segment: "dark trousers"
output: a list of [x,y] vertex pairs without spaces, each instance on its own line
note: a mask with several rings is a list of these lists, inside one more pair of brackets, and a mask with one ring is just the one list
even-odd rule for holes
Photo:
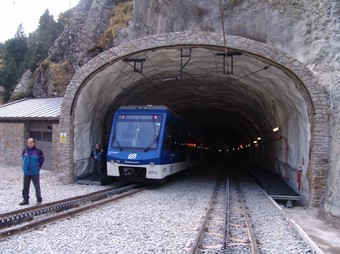
[[93,177],[97,176],[101,176],[101,164],[102,163],[98,162],[98,160],[94,160],[92,175]]
[[40,175],[38,174],[36,175],[24,175],[23,185],[23,189],[22,194],[24,201],[27,201],[27,203],[29,199],[30,183],[32,181],[35,188],[36,194],[37,202],[42,202],[41,192],[40,185]]

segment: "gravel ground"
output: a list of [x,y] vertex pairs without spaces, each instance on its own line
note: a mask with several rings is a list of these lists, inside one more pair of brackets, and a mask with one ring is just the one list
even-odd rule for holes
[[[24,207],[17,205],[22,201],[23,177],[22,171],[20,167],[16,167],[6,166],[0,165],[0,173],[1,181],[0,189],[1,193],[0,202],[0,213],[6,212],[23,208]],[[72,184],[67,184],[67,185],[60,183],[59,179],[57,174],[51,171],[41,170],[41,187],[43,202],[50,202],[55,201],[73,196],[85,194],[94,191],[104,189],[109,187],[106,186],[92,186]],[[32,182],[31,184],[30,193],[30,207],[36,204],[35,190]]]
[[252,181],[248,181],[246,180],[241,184],[245,201],[247,205],[254,230],[258,243],[261,253],[274,253],[278,254],[293,253],[314,253],[313,249],[312,249],[298,233],[293,226],[288,223],[286,219],[276,205],[268,198],[265,192],[258,188],[258,185]]
[[[196,236],[202,218],[206,211],[215,183],[214,179],[218,176],[218,172],[210,171],[208,176],[202,173],[192,174],[163,185],[158,188],[144,191],[132,196],[82,214],[76,217],[52,224],[30,232],[23,233],[0,242],[0,253],[51,253],[55,254],[64,253],[166,253],[187,253]],[[255,190],[255,187],[250,185],[250,192],[247,199],[250,205],[258,208],[253,212],[254,220],[261,221],[258,230],[262,230],[264,236],[262,241],[264,253],[306,253],[311,249],[301,239],[283,216],[268,199],[264,203],[252,202],[259,199],[264,194]],[[95,186],[71,184],[61,184],[56,173],[49,171],[41,171],[41,182],[43,202],[50,202],[103,189],[110,186]],[[16,167],[0,166],[1,186],[0,213],[23,208],[17,204],[22,200],[21,194],[22,186],[22,174],[21,169]],[[35,205],[34,189],[31,185],[31,206]],[[267,217],[261,219],[261,215]],[[263,226],[268,225],[269,229]]]
[[[204,214],[215,182],[199,175],[189,180],[185,178],[163,185],[159,188],[145,191],[78,216],[29,232],[15,236],[0,242],[0,253],[130,253],[186,253],[190,247],[200,223],[200,219]],[[45,202],[82,194],[108,187],[78,185],[61,185],[58,181],[58,177],[51,172],[43,172],[41,176],[42,195]],[[21,200],[22,178],[20,170],[16,168],[0,168],[0,174],[7,176],[1,179],[1,212],[22,208],[18,204]]]

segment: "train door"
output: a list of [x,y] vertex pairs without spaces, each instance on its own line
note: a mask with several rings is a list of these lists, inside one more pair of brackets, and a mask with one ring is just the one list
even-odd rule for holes
[[37,147],[38,148],[42,150],[45,158],[45,161],[42,167],[42,169],[47,170],[52,170],[52,128],[50,127],[46,124],[31,124],[29,128],[29,136],[35,138]]

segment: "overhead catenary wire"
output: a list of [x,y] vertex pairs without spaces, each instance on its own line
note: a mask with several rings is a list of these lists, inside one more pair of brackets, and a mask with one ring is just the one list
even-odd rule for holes
[[222,0],[219,0],[219,4],[220,12],[221,20],[222,32],[223,36],[224,44],[225,53],[227,53],[226,37],[225,33],[224,22],[224,18],[222,4]]
[[[202,31],[204,36],[208,39],[206,32],[203,27],[202,22],[199,18],[200,16],[198,12],[199,8],[198,4],[194,4],[192,1],[185,0],[185,2],[181,1],[179,2],[180,4],[176,6],[174,5],[168,5],[168,8],[175,8],[180,11],[184,12],[188,14],[192,17],[196,24],[200,27],[200,31]],[[161,95],[160,97],[172,105],[173,104],[168,96],[161,91],[158,85],[154,84],[152,80],[144,73],[139,74],[142,75],[143,79],[147,81],[153,88],[157,93]],[[224,24],[224,18],[222,2],[221,0],[218,1],[220,20],[221,18],[221,23],[224,45],[224,49],[226,53],[227,50],[227,46],[225,29]],[[215,72],[217,76],[218,82],[219,83],[221,82],[218,68],[219,64],[217,60],[216,55],[213,49],[210,51],[214,54],[215,64]],[[156,71],[161,81],[162,79],[161,74],[154,64],[151,62],[150,58],[146,57],[147,61],[151,64],[152,68]],[[128,40],[126,41],[135,47],[136,47],[134,41]],[[124,62],[129,65],[133,68],[132,63]],[[140,21],[144,24],[144,23],[141,19]],[[144,86],[146,84],[141,82]],[[228,75],[228,81],[229,79],[229,73]],[[182,6],[184,8],[179,8]],[[117,58],[119,57],[115,54]],[[174,80],[177,78],[173,78]]]
[[236,79],[231,82],[234,82],[247,77],[255,74],[264,70],[267,70],[270,66],[271,65],[267,65],[260,69],[247,74]]
[[[157,85],[156,85],[142,72],[138,72],[144,79],[146,81],[153,87],[155,91],[161,95],[161,97],[162,97],[166,100],[168,105],[172,105],[172,103],[170,99],[159,89]],[[135,67],[131,64],[125,61],[125,63],[126,63],[132,67],[133,68]]]
[[[197,5],[193,6],[193,3],[186,0],[185,2],[181,2],[181,6],[186,7],[182,4],[185,4],[186,2],[187,8],[179,8],[178,6],[168,5],[166,6],[169,8],[173,8],[186,13],[190,16],[192,17],[195,22],[200,28],[207,40],[208,40],[207,34],[205,32],[203,28],[202,23],[199,19],[198,9]],[[222,31],[224,43],[224,52],[227,52],[227,47],[225,30],[224,25],[223,10],[222,3],[223,2],[219,1],[219,10],[221,21],[222,26]],[[167,94],[162,93],[159,89],[145,74],[141,73],[139,74],[143,75],[143,78],[147,80],[157,92],[161,94],[163,98],[165,98],[168,103],[173,104],[171,100],[165,95]],[[150,58],[146,57],[154,70],[155,70],[158,76],[161,81],[165,80],[162,77],[159,71],[153,63],[152,63]],[[215,57],[216,73],[219,82],[220,84],[220,80],[218,70],[218,65],[216,57],[216,54],[212,51]],[[132,44],[135,47],[134,43],[132,41],[128,40],[128,42]],[[176,80],[176,77],[172,77],[171,80],[175,80]],[[166,79],[165,81],[170,81],[170,79]],[[141,22],[145,25],[146,25],[142,20]],[[229,76],[228,74],[228,78],[229,80]],[[188,11],[191,10],[192,12]],[[195,7],[197,8],[192,8]]]
[[[122,73],[127,75],[133,79],[137,82],[139,82],[139,80],[138,80],[129,73],[128,72],[124,72],[124,71],[120,69],[116,66],[113,65],[113,67],[122,72]],[[134,68],[134,66],[128,62],[124,62],[127,64],[131,67]],[[146,85],[142,82],[139,83],[143,86],[144,86]],[[145,75],[143,75],[143,78],[148,81],[150,81],[145,78]],[[137,97],[134,96],[129,96],[135,98]],[[121,89],[125,90],[127,89],[123,88]],[[139,99],[142,101],[143,101],[143,99]]]
[[[175,8],[190,15],[198,26],[202,29],[199,30],[201,30],[208,40],[207,35],[204,30],[202,24],[202,23],[199,19],[199,14],[197,13],[198,9],[197,4],[193,7],[193,3],[187,0],[184,2],[179,2],[183,5],[179,5],[185,7],[183,4],[187,4],[187,8],[180,8],[177,6],[168,5],[169,8]],[[142,74],[143,79],[147,81],[160,96],[162,98],[169,104],[171,105],[173,104],[168,96],[162,92],[160,88],[155,84],[153,82],[145,73],[141,72],[139,72],[141,76]],[[221,19],[222,29],[224,44],[224,48],[225,52],[227,51],[226,38],[224,25],[223,12],[222,4],[221,0],[219,0],[219,10]],[[161,81],[162,80],[160,72],[158,70],[155,65],[151,62],[150,58],[146,57],[147,61],[151,64],[152,68],[156,71]],[[218,66],[219,65],[216,58],[216,54],[212,51],[215,57],[216,73],[220,84],[220,79],[219,75]],[[135,47],[136,47],[135,43],[130,40],[126,41]],[[127,64],[131,67],[134,68],[132,64],[128,62],[124,62]],[[113,54],[119,58],[117,54]],[[120,70],[116,67],[120,72],[122,70]]]
[[[173,107],[175,107],[174,106],[170,99],[163,93],[161,91],[151,80],[147,77],[146,76],[144,73],[140,73],[147,82],[151,84],[154,89],[165,99],[166,99],[167,103]],[[185,12],[191,14],[191,15],[199,26],[202,28],[202,27],[197,17],[191,13],[187,11],[182,8],[178,8],[177,6],[170,6],[169,4],[169,7],[175,8]],[[150,62],[152,66],[157,73],[161,80],[161,76],[157,69],[154,65],[150,60],[151,59],[147,58],[149,63]],[[135,47],[134,43],[130,40],[127,41],[132,44]],[[187,6],[190,7],[188,1],[185,2],[189,5]],[[132,66],[131,63],[130,66]]]

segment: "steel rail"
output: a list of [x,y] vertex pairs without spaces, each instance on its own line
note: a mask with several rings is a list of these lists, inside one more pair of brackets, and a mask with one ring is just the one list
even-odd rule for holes
[[121,188],[124,188],[124,186],[131,186],[124,184],[107,189],[90,193],[69,198],[57,201],[26,208],[5,213],[0,214],[0,229],[22,223],[24,221],[29,221],[35,216],[54,212],[58,212],[60,210],[65,210],[66,207],[73,208],[71,207],[76,207],[86,202],[92,202],[92,200],[99,199],[116,192],[123,191]]
[[[30,208],[22,209],[20,212],[24,211],[23,218],[19,218],[21,213],[16,213],[16,211],[0,215],[3,218],[9,218],[4,215],[17,214],[15,215],[16,220],[9,220],[13,222],[11,227],[7,229],[0,229],[0,241],[10,236],[42,226],[57,221],[73,216],[85,211],[96,208],[119,199],[147,189],[149,186],[138,188],[138,184],[133,185],[125,186],[118,189],[117,188],[113,189],[105,190],[89,194],[75,197],[64,200],[48,203],[44,205],[46,207]],[[45,215],[42,218],[41,215]]]
[[188,253],[193,254],[194,254],[198,253],[199,249],[201,243],[203,238],[204,232],[206,228],[210,213],[211,213],[213,205],[213,202],[218,191],[219,181],[217,181],[213,191],[211,195],[210,202],[209,200],[208,208],[204,216],[197,234],[196,233],[196,237],[190,250]]
[[258,246],[256,242],[256,237],[254,233],[253,229],[251,225],[250,218],[244,197],[241,187],[238,181],[236,179],[236,185],[239,193],[240,203],[241,204],[244,216],[244,218],[247,230],[248,237],[250,242],[249,244],[251,249],[251,253],[254,254],[259,254],[260,252]]
[[227,245],[229,241],[230,227],[230,179],[228,174],[226,181],[226,196],[225,213],[225,218],[226,222],[225,223],[224,234],[223,245],[222,249],[225,250]]

